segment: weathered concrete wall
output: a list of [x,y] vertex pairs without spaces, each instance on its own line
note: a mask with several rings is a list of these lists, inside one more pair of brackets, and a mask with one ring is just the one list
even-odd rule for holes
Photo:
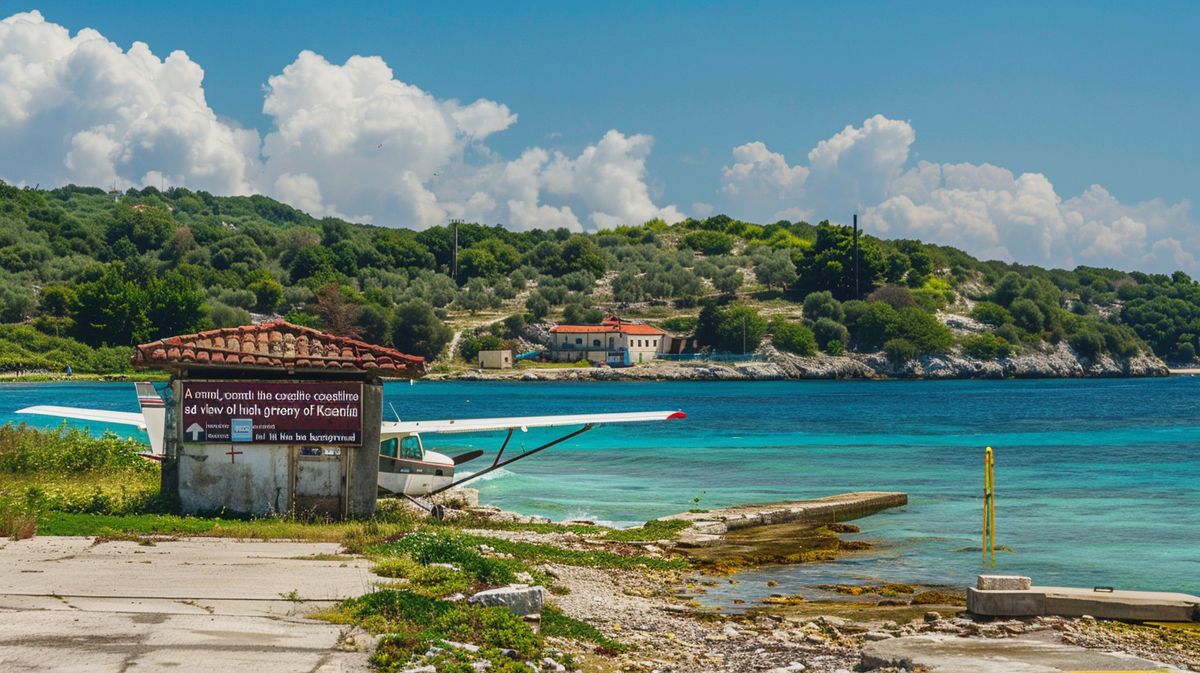
[[346,508],[345,513],[348,518],[369,518],[375,515],[378,484],[380,429],[382,417],[383,388],[381,384],[366,383],[363,387],[362,421],[363,435],[362,446],[345,450],[349,461],[348,483],[345,495]]
[[178,380],[172,379],[164,397],[166,416],[164,431],[164,454],[161,468],[160,487],[160,493],[167,502],[178,503],[179,489],[178,457],[181,444],[181,434],[178,423],[179,415],[178,401],[179,385]]
[[1121,590],[1100,592],[1086,588],[1033,586],[1028,590],[979,590],[969,587],[967,591],[968,611],[978,615],[1004,617],[1027,617],[1047,615],[1078,617],[1086,614],[1102,619],[1134,621],[1192,621],[1200,617],[1200,597],[1180,593],[1125,591]]
[[[188,444],[181,445],[178,467],[181,510],[185,513],[213,512],[224,509],[230,512],[260,516],[286,513],[291,505],[291,479],[289,464],[290,447],[285,445],[240,444]],[[231,456],[227,453],[232,450],[242,452]]]

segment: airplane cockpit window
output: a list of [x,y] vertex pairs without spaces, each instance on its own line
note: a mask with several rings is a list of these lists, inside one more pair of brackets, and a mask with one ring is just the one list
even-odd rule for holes
[[398,439],[394,437],[384,441],[380,445],[380,453],[385,456],[394,458],[397,457],[398,443]]
[[410,435],[404,438],[401,443],[401,457],[407,459],[414,459],[419,460],[423,458],[423,450],[418,437]]

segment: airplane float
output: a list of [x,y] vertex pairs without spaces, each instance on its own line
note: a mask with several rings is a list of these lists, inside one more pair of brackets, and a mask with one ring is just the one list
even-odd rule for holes
[[[386,421],[381,424],[380,434],[378,487],[381,497],[404,497],[437,516],[445,511],[438,505],[429,506],[420,500],[453,488],[576,437],[602,424],[651,422],[687,418],[683,411],[647,411],[635,412],[417,421]],[[140,454],[146,459],[160,461],[164,456],[166,409],[163,401],[151,383],[139,382],[136,386],[140,412],[127,412],[48,405],[31,406],[16,411],[21,413],[120,425],[133,426],[147,433],[151,451]],[[505,437],[492,463],[486,468],[455,479],[455,468],[483,456],[483,450],[474,450],[451,457],[425,448],[421,438],[423,434],[477,433],[506,432]],[[533,448],[505,458],[505,452],[515,432],[526,432],[529,428],[576,427],[573,431]]]

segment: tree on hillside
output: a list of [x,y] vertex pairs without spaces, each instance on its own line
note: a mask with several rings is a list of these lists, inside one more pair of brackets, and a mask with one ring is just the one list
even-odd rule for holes
[[313,311],[318,316],[325,331],[336,335],[357,338],[362,335],[363,329],[358,323],[360,307],[346,296],[341,287],[331,282],[322,287],[315,293]]
[[[856,290],[855,277],[855,261],[852,228],[822,222],[817,228],[817,237],[812,247],[801,253],[796,261],[796,269],[799,276],[797,284],[801,289],[808,291],[828,290],[839,300],[854,299]],[[859,236],[859,260],[858,291],[864,296],[870,293],[885,274],[885,261],[878,241],[870,237]]]
[[768,330],[767,320],[762,317],[756,309],[745,304],[736,303],[722,309],[712,302],[708,302],[703,307],[697,320],[695,337],[702,346],[710,347],[719,351],[743,353],[752,352],[758,347]]
[[769,253],[758,258],[755,264],[754,270],[757,281],[769,287],[776,287],[782,290],[796,281],[798,277],[796,267],[791,258],[790,254],[785,250],[774,250]]
[[439,319],[428,303],[422,300],[409,300],[397,306],[392,322],[392,339],[394,347],[403,352],[432,359],[436,357],[453,336],[452,330]]
[[126,280],[122,263],[115,263],[106,267],[99,277],[78,287],[78,304],[72,317],[75,322],[76,338],[91,345],[131,345],[141,343],[149,339],[152,327],[145,310],[147,299],[146,291]]
[[110,240],[115,242],[121,239],[129,240],[140,252],[160,249],[174,230],[174,225],[170,211],[163,206],[142,204],[130,205],[123,202],[117,205],[114,224],[109,231]]
[[844,317],[844,312],[840,302],[835,299],[829,291],[810,292],[805,298],[803,304],[804,317],[809,321],[814,322],[822,318],[828,318],[836,322],[841,322]]

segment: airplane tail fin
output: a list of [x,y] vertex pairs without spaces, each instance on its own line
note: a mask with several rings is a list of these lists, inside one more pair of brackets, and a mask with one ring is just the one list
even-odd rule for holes
[[166,409],[163,401],[151,382],[138,382],[135,384],[139,405],[145,420],[145,428],[148,435],[151,448],[151,455],[161,457],[164,452],[165,422]]

